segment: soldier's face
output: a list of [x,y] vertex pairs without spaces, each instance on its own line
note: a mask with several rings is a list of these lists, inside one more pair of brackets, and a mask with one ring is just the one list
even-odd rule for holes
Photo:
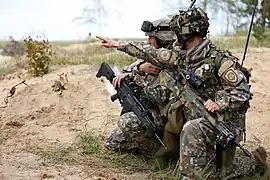
[[153,47],[157,49],[158,48],[158,44],[154,36],[149,36],[148,39],[147,43]]

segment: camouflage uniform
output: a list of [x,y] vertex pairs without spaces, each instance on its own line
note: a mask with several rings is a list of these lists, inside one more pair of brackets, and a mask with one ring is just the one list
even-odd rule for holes
[[[245,130],[245,126],[246,112],[249,107],[249,101],[252,95],[246,78],[240,68],[236,58],[225,52],[220,51],[213,45],[209,39],[204,39],[198,46],[187,52],[183,63],[183,54],[179,51],[164,49],[154,49],[148,46],[144,46],[140,43],[136,42],[121,43],[118,49],[127,53],[133,56],[143,58],[147,61],[170,68],[177,66],[181,69],[187,69],[193,72],[202,80],[203,84],[201,88],[195,90],[198,95],[206,101],[210,99],[215,102],[220,106],[220,114],[237,136],[238,141],[242,141],[242,136]],[[262,168],[256,165],[254,155],[250,158],[242,156],[235,156],[236,146],[231,146],[230,148],[222,149],[215,142],[218,136],[211,126],[208,120],[188,107],[184,105],[183,108],[187,122],[184,126],[181,134],[180,143],[180,179],[200,179],[204,173],[212,173],[207,179],[216,179],[218,174],[215,170],[216,165],[224,167],[226,172],[225,176],[229,175],[230,177],[248,174],[256,169]],[[192,8],[190,12],[180,11],[180,14],[175,16],[172,20],[170,24],[171,29],[178,28],[175,33],[192,35],[191,31],[197,33],[201,31],[207,32],[209,24],[206,14],[200,8]],[[224,161],[220,164],[221,161],[220,156],[226,155]],[[184,42],[186,37],[177,38]],[[221,64],[217,68],[217,58]],[[193,19],[193,22],[189,22],[189,19]],[[179,21],[179,23],[174,22]]]
[[[146,130],[144,126],[133,112],[126,112],[121,115],[118,123],[118,127],[114,130],[111,133],[106,140],[106,147],[111,150],[131,151],[134,150],[138,151],[144,154],[152,154],[157,151],[157,150],[160,145],[160,143],[153,140],[147,137]],[[138,66],[145,62],[142,57],[136,61],[123,70],[124,73],[130,73],[134,78],[136,84],[145,88],[150,88],[155,85],[154,82],[156,81],[157,75],[140,72]],[[168,25],[170,20],[168,19],[160,19],[152,22],[155,28],[160,26],[169,28],[167,31],[152,31],[144,33],[147,36],[155,36],[157,41],[160,47],[167,41],[167,45],[173,39],[174,33],[170,30]],[[160,110],[163,106],[162,102],[154,106],[151,110],[155,120],[155,124],[159,127],[164,128],[164,123],[160,115]],[[153,104],[161,101],[155,99],[151,97],[151,95],[146,93],[146,98]],[[162,93],[161,98],[166,97]],[[166,103],[166,98],[163,102]]]
[[[217,73],[215,73],[215,60],[218,52],[208,39],[206,39],[198,46],[191,51],[187,56],[188,61],[188,66],[192,72],[195,72],[203,82],[204,86],[200,89],[196,89],[197,94],[206,101],[206,100],[210,99],[217,103],[220,107],[220,113],[223,117],[223,121],[226,121],[230,129],[237,133],[238,141],[242,140],[242,135],[245,129],[245,116],[248,106],[248,102],[251,97],[251,94],[245,77],[237,66],[234,58],[229,56],[224,55],[221,60],[221,65]],[[180,152],[181,174],[184,180],[185,179],[200,177],[203,172],[205,173],[205,167],[209,167],[211,170],[216,167],[217,163],[222,159],[218,159],[218,155],[224,152],[226,154],[227,162],[222,162],[223,164],[227,164],[228,168],[232,163],[232,162],[236,148],[235,146],[225,149],[218,149],[218,145],[214,146],[218,136],[211,126],[208,120],[193,113],[188,107],[184,107],[184,111],[188,122],[184,125],[180,142]],[[245,166],[246,173],[254,168],[254,163],[249,164],[250,166]],[[242,168],[238,173],[244,173]],[[231,174],[230,169],[228,173]]]

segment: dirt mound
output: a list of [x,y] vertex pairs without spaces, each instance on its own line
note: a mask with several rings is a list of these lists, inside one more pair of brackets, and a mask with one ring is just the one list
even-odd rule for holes
[[[55,179],[98,179],[100,173],[95,167],[99,164],[92,164],[90,169],[85,170],[85,166],[78,164],[77,165],[48,163],[43,160],[44,152],[34,153],[33,148],[44,146],[53,145],[57,143],[66,144],[71,144],[74,140],[77,134],[85,129],[103,138],[117,125],[117,120],[119,112],[115,104],[111,102],[105,85],[95,77],[96,69],[86,65],[55,67],[53,72],[42,77],[33,78],[29,77],[27,73],[23,71],[5,77],[0,83],[0,106],[5,106],[3,100],[10,89],[14,85],[25,79],[28,86],[22,84],[17,87],[15,95],[9,99],[7,108],[0,108],[0,148],[1,153],[0,170],[0,179],[44,179],[48,178]],[[270,92],[269,94],[270,80],[268,77],[270,64],[270,53],[269,49],[250,49],[245,64],[248,67],[253,67],[251,82],[254,95],[247,117],[247,139],[254,144],[260,144],[270,149],[270,144],[268,140],[270,137],[270,123],[269,119],[270,115]],[[61,96],[52,91],[51,85],[53,85],[55,80],[58,80],[61,73],[67,73],[68,81],[66,88]],[[104,179],[111,179],[108,176],[114,177],[122,177],[119,179],[148,179],[144,174],[132,174],[124,175],[111,169],[107,169],[104,174],[109,175]],[[236,55],[241,56],[241,52],[235,51]]]
[[[35,144],[41,145],[48,143],[54,143],[59,141],[62,143],[72,143],[76,135],[85,127],[95,133],[105,137],[106,132],[113,127],[119,113],[113,103],[111,103],[105,86],[101,81],[96,79],[92,68],[86,65],[78,66],[63,67],[41,78],[29,78],[26,73],[22,73],[21,77],[25,79],[28,86],[22,85],[18,86],[15,95],[9,99],[8,106],[0,109],[0,135],[1,151],[0,172],[2,171],[4,179],[27,179],[31,177],[37,177],[38,180],[44,174],[58,173],[61,172],[61,178],[66,176],[72,179],[80,179],[84,176],[74,168],[62,166],[60,167],[47,167],[40,162],[37,156],[31,153],[24,152],[26,149]],[[55,80],[58,80],[61,73],[68,73],[68,83],[61,97],[51,90],[51,86]],[[11,87],[22,80],[17,78],[11,79],[10,76],[0,82],[0,89],[1,93],[0,98],[3,107],[3,100]],[[70,172],[74,174],[69,176]]]

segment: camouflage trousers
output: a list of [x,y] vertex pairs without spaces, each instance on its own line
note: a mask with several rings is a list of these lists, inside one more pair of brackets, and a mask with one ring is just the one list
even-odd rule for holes
[[[180,180],[209,179],[217,179],[220,177],[219,173],[216,169],[216,165],[220,164],[225,173],[222,173],[223,177],[229,177],[234,178],[240,176],[249,174],[256,169],[255,164],[255,157],[250,158],[246,156],[242,155],[235,155],[236,146],[225,150],[223,149],[218,149],[218,146],[215,146],[216,136],[208,121],[203,118],[199,118],[186,122],[183,128],[180,138]],[[221,156],[217,156],[220,154]]]
[[144,125],[133,112],[128,112],[121,115],[119,120],[118,123],[118,127],[112,131],[106,139],[105,146],[108,149],[113,151],[130,152],[134,152],[142,154],[147,156],[155,154],[159,147],[159,143],[149,138],[147,135],[146,129]]

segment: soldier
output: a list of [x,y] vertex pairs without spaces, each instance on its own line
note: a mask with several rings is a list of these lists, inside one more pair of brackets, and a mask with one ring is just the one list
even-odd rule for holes
[[[133,112],[128,112],[128,110],[124,107],[121,113],[117,128],[111,132],[106,141],[106,147],[111,150],[118,151],[135,151],[145,155],[152,155],[157,151],[160,144],[147,137],[145,128],[144,126]],[[128,76],[133,77],[136,84],[144,88],[148,88],[155,85],[152,83],[155,82],[157,76],[160,72],[161,68],[154,65],[139,58],[137,61],[127,67],[123,71],[120,75],[113,79],[113,83],[114,87],[119,86],[122,79]],[[161,48],[167,48],[171,49],[174,35],[174,33],[170,30],[169,25],[170,19],[159,19],[152,22],[144,21],[140,29],[145,32],[145,36],[148,36],[148,45],[156,49]],[[161,110],[166,102],[166,98],[160,104],[160,98],[158,101],[156,97],[152,98],[148,93],[148,98],[147,95],[145,101],[150,101],[152,113],[156,122],[154,123],[159,127],[164,129],[164,124],[166,121],[166,119],[161,117],[160,108]],[[158,153],[158,162],[157,166],[161,168],[165,167],[165,162],[167,162],[168,157],[164,157],[165,152],[161,149]],[[167,143],[168,148],[172,151],[177,155],[177,146],[173,144],[171,145]],[[164,138],[175,138],[175,136],[167,133]],[[167,97],[162,95],[161,98],[162,98]],[[145,102],[144,102],[144,104],[150,104]],[[170,139],[166,141],[171,142]],[[178,145],[178,140],[176,142]]]
[[[110,39],[102,39],[101,46],[117,48],[133,56],[143,58],[147,61],[159,64],[165,64],[169,67],[174,65],[178,65],[180,69],[185,69],[190,71],[195,74],[203,83],[202,87],[194,90],[205,101],[204,106],[209,112],[220,114],[229,127],[237,136],[237,142],[242,141],[245,130],[246,113],[249,107],[249,101],[252,95],[247,80],[248,79],[247,72],[241,68],[236,57],[232,56],[231,53],[219,50],[207,37],[209,25],[207,14],[200,9],[195,7],[187,11],[182,11],[173,17],[170,23],[170,28],[176,33],[177,39],[176,45],[181,49],[186,51],[183,63],[183,55],[177,51],[163,48],[159,49],[144,46],[139,42],[134,42],[120,43]],[[241,175],[246,175],[255,170],[260,170],[264,171],[267,169],[266,158],[266,152],[264,148],[260,147],[253,151],[251,158],[245,157],[235,156],[235,145],[225,149],[220,148],[216,143],[217,137],[216,131],[212,129],[208,120],[199,116],[185,106],[183,106],[187,123],[184,125],[180,140],[180,179],[200,179],[206,173],[210,173],[208,178],[215,179],[220,177],[229,175],[231,177]],[[220,154],[225,155],[226,161],[219,161]],[[220,167],[224,167],[226,173],[219,175]]]

